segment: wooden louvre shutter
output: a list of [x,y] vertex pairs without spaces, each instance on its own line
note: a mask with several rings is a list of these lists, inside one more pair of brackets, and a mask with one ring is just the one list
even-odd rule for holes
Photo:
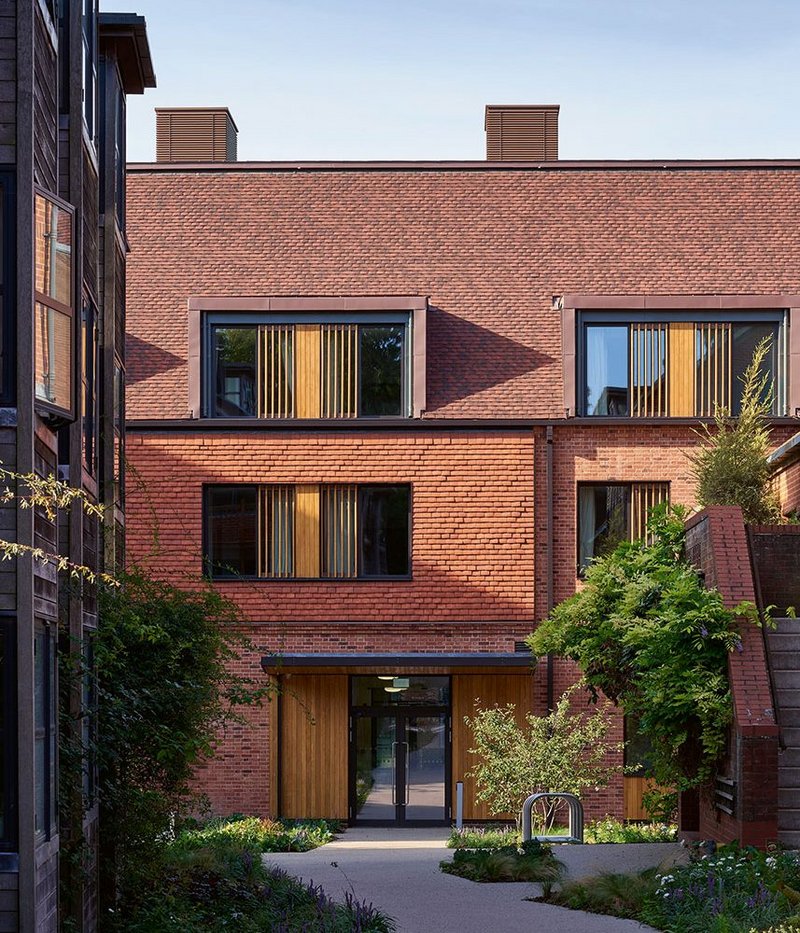
[[672,322],[669,327],[669,360],[668,364],[669,384],[669,412],[672,417],[693,417],[695,408],[695,345],[694,322]]
[[348,578],[357,576],[357,487],[353,485],[333,485],[321,487],[321,539],[322,561],[321,575],[325,577]]
[[632,323],[630,327],[630,387],[631,391],[630,414],[635,417],[666,417],[669,413],[669,400],[667,388],[667,375],[669,363],[668,334],[668,326],[664,323]]
[[303,485],[295,486],[295,513],[294,517],[295,527],[294,539],[295,549],[295,576],[303,578],[318,578],[320,574],[320,489],[318,485]]
[[714,417],[716,407],[724,407],[730,412],[732,400],[732,343],[731,324],[722,322],[705,322],[696,324],[696,395],[695,414],[699,417]]
[[262,486],[261,495],[262,532],[259,537],[260,557],[260,576],[273,578],[286,578],[294,576],[294,527],[295,491],[293,486]]
[[261,360],[260,371],[262,376],[259,409],[259,418],[290,418],[294,416],[295,375],[294,346],[294,326],[285,324],[263,325],[260,329],[261,338],[260,343]]
[[320,417],[320,324],[297,324],[294,329],[296,369],[297,373],[296,384],[295,415],[299,418],[316,419]]
[[649,510],[655,506],[669,501],[669,483],[651,483],[636,483],[631,485],[630,522],[629,535],[631,541],[645,539],[647,535],[647,523]]
[[357,413],[357,382],[356,378],[358,337],[357,324],[322,324],[321,329],[321,414],[322,418],[348,418],[355,417]]

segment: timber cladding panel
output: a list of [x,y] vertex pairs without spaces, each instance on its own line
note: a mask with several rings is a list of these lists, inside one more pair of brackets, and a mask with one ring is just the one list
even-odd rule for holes
[[348,819],[348,719],[349,715],[348,680],[347,675],[293,675],[283,678],[283,692],[280,698],[280,815],[289,818],[325,818]]
[[532,672],[512,674],[493,672],[494,673],[453,675],[452,680],[452,777],[453,785],[452,800],[455,814],[456,782],[464,782],[464,819],[471,820],[502,819],[513,818],[513,814],[499,814],[491,812],[488,806],[475,800],[475,779],[469,775],[478,760],[468,751],[473,745],[472,732],[463,720],[465,716],[473,717],[477,709],[483,709],[510,704],[515,705],[515,718],[520,725],[524,724],[526,714],[534,710],[534,677]]
[[794,294],[800,292],[800,239],[795,232],[800,200],[796,171],[765,168],[757,170],[565,170],[555,166],[544,170],[400,171],[239,171],[227,166],[218,173],[132,170],[128,176],[128,236],[130,240],[128,314],[130,344],[128,414],[132,418],[185,417],[189,408],[187,370],[187,301],[190,296],[429,294],[427,417],[563,417],[561,313],[553,308],[554,294]]

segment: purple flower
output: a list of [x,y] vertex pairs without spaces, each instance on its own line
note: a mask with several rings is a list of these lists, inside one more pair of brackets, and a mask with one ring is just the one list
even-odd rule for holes
[[704,638],[708,636],[708,631],[706,627],[702,625],[700,632],[702,637]]
[[738,653],[742,653],[743,649],[743,645],[740,639],[736,644],[735,646],[736,650]]

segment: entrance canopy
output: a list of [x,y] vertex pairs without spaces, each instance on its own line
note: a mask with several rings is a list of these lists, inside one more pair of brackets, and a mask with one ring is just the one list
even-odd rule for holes
[[529,668],[534,660],[529,652],[436,653],[432,652],[399,654],[369,653],[279,653],[262,657],[262,668],[269,673],[276,673],[285,668],[312,670],[323,668],[401,668],[405,670],[439,668]]

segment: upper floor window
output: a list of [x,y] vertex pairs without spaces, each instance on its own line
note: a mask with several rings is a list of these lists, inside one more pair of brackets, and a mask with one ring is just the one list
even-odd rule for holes
[[205,503],[205,548],[209,573],[213,577],[316,578],[378,578],[409,577],[411,568],[410,549],[410,487],[406,485],[303,484],[299,485],[223,485],[207,487]]
[[583,573],[593,559],[609,555],[622,541],[643,539],[647,533],[648,510],[661,503],[669,501],[669,482],[643,482],[639,483],[582,483],[578,485],[578,572]]
[[97,131],[97,0],[83,0],[82,19],[83,81],[82,87],[84,119],[89,137],[94,142]]
[[73,217],[72,210],[49,196],[37,192],[35,196],[34,277],[35,296],[34,319],[34,339],[35,395],[37,400],[64,414],[70,414],[72,410],[73,386]]
[[283,320],[247,315],[232,319],[230,315],[208,316],[205,338],[205,412],[210,417],[311,418],[407,417],[411,414],[410,351],[410,318],[408,314],[359,315],[357,320],[340,315],[328,315],[324,321],[297,315]]
[[581,316],[581,354],[580,379],[583,397],[583,414],[590,416],[675,417],[713,417],[717,408],[724,408],[734,415],[740,411],[742,391],[741,377],[751,360],[757,344],[766,337],[772,339],[767,365],[772,385],[773,415],[783,415],[786,410],[786,328],[784,312],[723,312],[724,316],[707,314],[671,313],[658,320],[652,314],[640,320],[630,320],[619,314],[592,312]]

